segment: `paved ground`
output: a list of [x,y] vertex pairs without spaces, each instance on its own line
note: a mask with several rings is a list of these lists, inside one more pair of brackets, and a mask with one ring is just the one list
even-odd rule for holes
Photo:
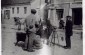
[[[58,32],[56,34],[56,39],[55,37],[56,42],[55,40],[56,45],[53,46],[52,44],[50,45],[43,44],[43,48],[35,51],[36,52],[29,52],[22,50],[22,48],[18,46],[15,46],[14,44],[16,41],[16,33],[17,29],[16,31],[17,27],[13,25],[15,24],[14,23],[13,19],[9,19],[11,20],[5,20],[2,25],[2,54],[5,55],[83,55],[83,42],[81,38],[81,30],[75,30],[74,28],[73,32],[73,36],[71,38],[71,42],[72,48],[70,49],[65,49],[60,46],[64,46],[65,44],[65,39],[64,30],[58,30]],[[58,37],[57,39],[57,35],[58,33]],[[51,36],[50,39],[51,41]],[[23,29],[23,26],[22,27]]]
[[[2,27],[2,54],[5,55],[83,55],[83,43],[81,37],[80,39],[81,35],[81,32],[77,30],[75,32],[75,29],[72,38],[71,36],[71,40],[72,48],[70,49],[65,49],[57,45],[56,45],[52,46],[54,45],[49,45],[43,44],[43,48],[35,51],[36,52],[28,52],[21,49],[23,48],[14,45],[14,44],[16,41],[16,30],[12,28],[17,28],[15,26],[11,25],[7,25],[3,24]],[[57,43],[60,45],[64,46],[65,45],[65,41],[64,36],[65,38],[64,34],[64,31],[60,30],[58,32],[58,40],[56,37],[56,43]],[[62,42],[61,37],[63,37],[63,41]],[[59,39],[59,43],[58,42]]]

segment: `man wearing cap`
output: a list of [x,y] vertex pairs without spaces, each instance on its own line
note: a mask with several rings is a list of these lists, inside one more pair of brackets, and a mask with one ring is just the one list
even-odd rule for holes
[[65,31],[66,38],[65,36],[66,42],[66,46],[63,47],[66,49],[70,49],[71,47],[71,42],[70,37],[71,37],[73,33],[72,31],[73,23],[72,25],[72,20],[71,16],[66,16],[66,20],[67,18],[66,22]]
[[[36,35],[35,36],[36,30],[35,26],[36,20],[36,16],[35,18],[36,10],[35,9],[31,9],[31,14],[30,15],[26,17],[25,21],[26,29],[26,34],[28,35],[26,35],[25,48],[26,49],[29,51],[32,51],[30,52],[34,51],[32,45],[33,47],[33,42]],[[28,48],[27,49],[27,47],[28,47]]]

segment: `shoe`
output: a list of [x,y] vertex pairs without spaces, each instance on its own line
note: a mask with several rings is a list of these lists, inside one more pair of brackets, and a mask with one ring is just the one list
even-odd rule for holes
[[29,52],[34,52],[36,50],[31,49],[26,50]]
[[33,47],[33,49],[41,49],[43,47]]
[[71,47],[65,46],[64,45],[64,49],[71,49]]
[[68,46],[68,49],[71,49],[71,46]]
[[24,51],[27,51],[27,48],[23,48]]

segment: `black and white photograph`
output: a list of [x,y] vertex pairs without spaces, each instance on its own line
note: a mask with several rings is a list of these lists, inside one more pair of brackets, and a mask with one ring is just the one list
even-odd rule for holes
[[83,1],[81,0],[1,0],[1,47],[2,45],[1,50],[2,55],[83,55],[83,22],[83,9],[82,5]]

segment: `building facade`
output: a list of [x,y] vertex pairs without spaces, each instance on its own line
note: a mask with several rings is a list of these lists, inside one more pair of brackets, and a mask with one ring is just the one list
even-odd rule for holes
[[[36,9],[37,11],[37,15],[36,13],[37,20],[44,19],[44,18],[48,18],[51,22],[52,25],[55,26],[59,27],[59,23],[60,19],[63,19],[66,23],[66,16],[68,15],[72,16],[72,20],[74,25],[82,25],[82,0],[7,0],[5,1],[3,0],[4,2],[3,1],[4,5],[2,5],[1,10],[1,15],[2,19],[10,19],[16,17],[23,18],[27,17],[30,13],[31,9]],[[10,2],[7,2],[8,1]]]
[[[51,21],[51,22],[53,25],[59,27],[59,20],[62,19],[66,22],[66,16],[70,15],[71,17],[72,15],[72,20],[74,25],[82,25],[82,0],[47,0],[49,1],[48,4],[49,2],[48,6],[48,10],[49,12],[48,17]],[[56,24],[57,25],[55,25],[55,24]]]
[[30,14],[30,4],[25,4],[27,5],[21,4],[17,4],[19,5],[9,5],[2,8],[2,13],[4,17],[2,18],[6,19],[10,19],[15,17],[24,18]]
[[2,19],[11,19],[15,17],[24,18],[25,18],[31,13],[31,9],[34,9],[38,12],[36,14],[37,20],[40,20],[41,17],[43,19],[44,12],[43,14],[44,10],[44,8],[46,4],[45,1],[46,0],[14,0],[16,1],[12,0],[6,0],[9,2],[5,3],[7,1],[2,0],[5,1],[1,3],[3,3],[1,9],[2,13],[1,13],[2,15]]
[[[2,19],[10,19],[15,17],[24,18],[30,14],[31,7],[30,9],[31,5],[30,7],[31,0],[21,0],[23,1],[19,0],[20,1],[14,0],[16,1],[12,0],[7,0],[7,2],[4,0],[1,2],[3,3],[1,8],[2,12]],[[5,2],[6,2],[6,3],[5,4]]]

